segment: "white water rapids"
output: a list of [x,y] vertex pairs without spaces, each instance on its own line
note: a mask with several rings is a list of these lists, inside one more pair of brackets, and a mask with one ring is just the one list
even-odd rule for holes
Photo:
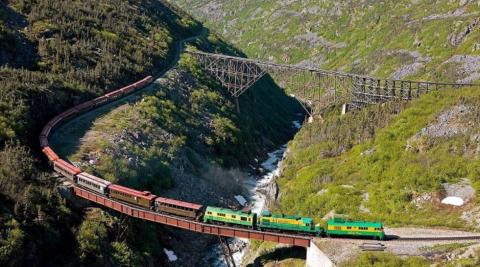
[[[268,154],[268,159],[264,161],[261,165],[266,172],[262,177],[250,176],[244,183],[250,194],[248,203],[252,211],[253,212],[259,214],[263,211],[266,205],[268,196],[264,195],[268,192],[268,189],[280,174],[281,159],[283,159],[287,146],[288,145],[283,145],[278,149]],[[249,243],[249,239],[229,239],[229,244],[233,251],[235,251],[232,256],[235,262],[236,266],[241,266],[243,259],[248,248]],[[227,267],[222,251],[221,246],[219,245],[214,247],[211,257],[214,259],[211,266],[218,267]],[[294,126],[298,128],[299,123],[294,121]],[[236,197],[237,200],[242,199]]]

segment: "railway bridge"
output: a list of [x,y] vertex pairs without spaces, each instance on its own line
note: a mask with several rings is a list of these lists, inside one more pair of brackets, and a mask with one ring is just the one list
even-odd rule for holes
[[456,89],[473,87],[480,88],[480,84],[446,83],[423,81],[381,79],[368,76],[293,65],[281,64],[258,60],[189,50],[189,54],[196,58],[202,68],[221,83],[237,101],[237,109],[239,113],[238,98],[260,79],[266,75],[270,75],[279,86],[290,92],[294,92],[293,96],[299,101],[310,116],[316,115],[329,106],[344,104],[345,111],[360,109],[368,105],[381,103],[393,100],[399,100],[408,101],[428,92],[449,89]]

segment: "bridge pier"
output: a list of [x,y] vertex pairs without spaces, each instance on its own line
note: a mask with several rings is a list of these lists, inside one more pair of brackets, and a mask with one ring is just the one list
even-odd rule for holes
[[235,101],[237,114],[240,114],[240,110],[239,97],[235,97]]
[[345,102],[342,106],[342,108],[341,115],[345,115],[348,111],[348,104],[346,103]]
[[317,246],[313,240],[310,243],[310,247],[307,248],[306,265],[306,267],[334,267],[335,265]]

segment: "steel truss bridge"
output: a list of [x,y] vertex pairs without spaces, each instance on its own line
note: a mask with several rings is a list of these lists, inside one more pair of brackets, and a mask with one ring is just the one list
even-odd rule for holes
[[237,106],[239,112],[238,98],[259,80],[266,75],[270,75],[278,85],[290,92],[294,92],[294,96],[302,105],[310,116],[318,114],[324,109],[337,104],[347,104],[348,109],[353,110],[360,109],[372,104],[376,104],[394,100],[408,101],[428,92],[446,89],[456,89],[472,87],[480,88],[480,84],[446,83],[404,80],[379,79],[368,76],[304,67],[296,65],[279,64],[265,61],[194,51],[186,51],[197,60],[203,69],[222,84],[236,100]]

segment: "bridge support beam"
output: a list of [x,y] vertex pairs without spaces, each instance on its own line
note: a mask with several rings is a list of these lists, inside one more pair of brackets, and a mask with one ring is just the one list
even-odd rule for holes
[[235,101],[236,109],[237,113],[240,114],[240,110],[239,97],[235,97]]
[[224,259],[227,266],[228,267],[236,267],[236,265],[227,239],[221,236],[218,236],[222,249],[222,251],[224,255]]
[[307,248],[306,265],[306,267],[334,267],[335,265],[317,246],[313,240],[310,244],[310,247]]
[[342,108],[341,115],[345,115],[348,111],[348,104],[346,103],[345,102],[342,106]]

